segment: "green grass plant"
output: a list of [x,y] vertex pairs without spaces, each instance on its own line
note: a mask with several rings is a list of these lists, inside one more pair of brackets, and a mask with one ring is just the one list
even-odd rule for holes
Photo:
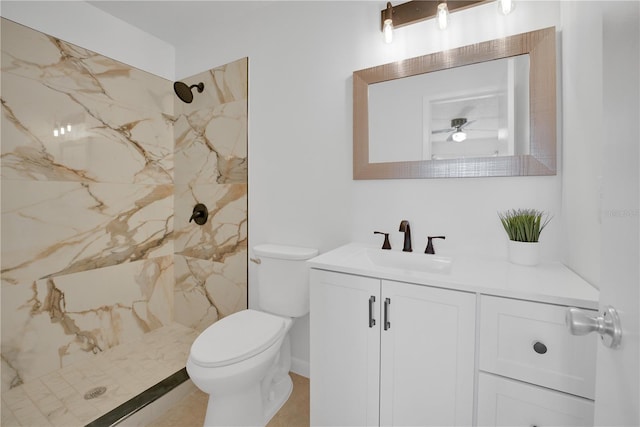
[[522,242],[538,242],[541,233],[551,219],[547,213],[534,209],[513,209],[498,214],[504,228],[507,233],[510,240]]

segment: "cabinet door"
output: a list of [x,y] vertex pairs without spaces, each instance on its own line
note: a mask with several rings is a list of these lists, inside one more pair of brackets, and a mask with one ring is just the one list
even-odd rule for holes
[[[383,281],[382,286],[380,424],[386,426],[394,425],[429,426],[472,425],[475,336],[475,294],[388,281]],[[387,311],[387,324],[385,329],[385,307]]]
[[[311,425],[340,426],[377,426],[379,422],[379,346],[380,342],[379,315],[380,280],[312,269],[310,275],[311,285],[310,332],[310,344],[311,348],[310,361]],[[369,309],[375,324],[370,324]]]
[[521,426],[525,427],[534,426],[593,426],[594,405],[593,401],[552,390],[482,372],[479,375],[478,402],[478,426],[507,426],[512,427]]

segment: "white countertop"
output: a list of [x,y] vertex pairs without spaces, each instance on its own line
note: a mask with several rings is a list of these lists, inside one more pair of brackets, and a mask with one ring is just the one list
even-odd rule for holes
[[[309,260],[308,265],[312,268],[398,281],[491,295],[592,309],[598,310],[599,291],[560,262],[542,263],[534,267],[515,265],[504,259],[465,255],[453,256],[452,268],[447,272],[424,272],[398,268],[385,267],[374,264],[366,254],[368,250],[383,250],[373,246],[356,243],[351,243],[327,252]],[[422,254],[426,257],[434,256]],[[406,254],[415,257],[415,254]]]

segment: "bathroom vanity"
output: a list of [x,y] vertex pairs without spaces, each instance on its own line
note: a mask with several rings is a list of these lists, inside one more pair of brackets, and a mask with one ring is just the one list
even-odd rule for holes
[[311,287],[311,425],[355,425],[362,426],[393,425],[592,425],[597,336],[571,336],[565,325],[566,307],[577,307],[598,314],[598,291],[559,262],[527,267],[510,264],[506,260],[463,256],[451,258],[423,254],[383,250],[360,244],[349,244],[309,260]]

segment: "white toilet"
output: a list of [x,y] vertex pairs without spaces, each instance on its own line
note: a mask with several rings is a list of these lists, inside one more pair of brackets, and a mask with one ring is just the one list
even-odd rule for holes
[[292,381],[288,374],[291,363],[289,338],[288,333],[294,318],[306,315],[309,311],[309,293],[308,270],[304,261],[317,255],[318,251],[314,249],[268,244],[253,247],[253,252],[259,258],[258,275],[259,305],[262,311],[247,309],[224,318],[210,326],[198,336],[192,345],[186,367],[188,374],[195,385],[210,396],[204,426],[264,426],[289,398],[292,388]]

